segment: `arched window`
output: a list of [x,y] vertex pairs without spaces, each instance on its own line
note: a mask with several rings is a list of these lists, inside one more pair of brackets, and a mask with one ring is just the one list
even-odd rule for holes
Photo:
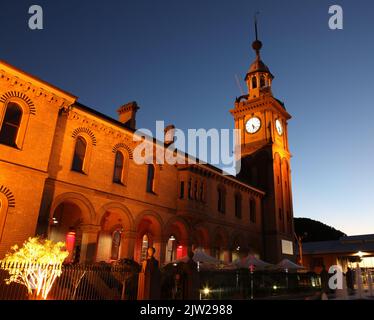
[[238,192],[238,194],[235,194],[235,216],[240,219],[241,217],[241,196]]
[[166,262],[170,262],[175,260],[177,255],[177,250],[176,250],[178,246],[177,243],[178,242],[175,236],[173,235],[172,234],[169,238],[167,243],[166,246],[165,255],[166,253],[165,260]]
[[2,204],[2,200],[0,198],[0,241],[1,241],[3,230],[5,219],[3,218],[5,218],[5,214],[3,212],[2,208],[3,208]]
[[257,87],[257,79],[254,75],[254,77],[252,77],[252,89],[258,88]]
[[192,199],[192,181],[193,180],[189,179],[188,184],[188,199]]
[[205,198],[204,189],[204,182],[201,182],[200,187],[200,201],[203,202],[204,202]]
[[198,182],[196,179],[194,186],[194,199],[197,200],[198,200]]
[[260,88],[261,88],[265,87],[266,83],[265,85],[265,79],[264,75],[261,75],[260,78]]
[[147,182],[147,192],[152,193],[154,193],[154,185],[155,173],[155,169],[154,165],[150,164],[148,164]]
[[83,173],[84,171],[84,163],[86,154],[87,144],[84,138],[83,138],[79,136],[76,140],[74,155],[73,159],[72,170],[74,171]]
[[0,242],[1,242],[5,225],[6,218],[8,207],[8,203],[7,199],[4,195],[0,193]]
[[115,155],[115,162],[114,169],[113,182],[116,183],[122,184],[123,182],[123,177],[124,161],[124,157],[122,153],[123,152],[117,151]]
[[279,209],[279,221],[281,233],[282,232],[286,231],[284,229],[285,226],[284,225],[284,220],[283,211],[280,207]]
[[250,222],[255,223],[256,223],[256,204],[254,199],[251,199],[250,202]]
[[147,257],[147,252],[149,245],[149,239],[147,234],[144,234],[142,239],[141,250],[141,261],[145,260]]
[[12,102],[7,104],[5,115],[2,124],[0,134],[0,143],[13,147],[17,147],[17,137],[21,122],[22,118],[22,111],[21,107],[17,104]]
[[119,258],[119,252],[121,240],[121,231],[119,230],[117,230],[113,232],[112,237],[112,242],[111,255],[111,259],[114,260],[118,260]]
[[225,213],[226,206],[225,205],[225,195],[226,197],[225,191],[222,187],[218,187],[217,191],[218,193],[218,211],[221,213]]
[[184,181],[181,181],[180,184],[180,197],[178,198],[183,199],[184,199],[184,193],[185,185]]

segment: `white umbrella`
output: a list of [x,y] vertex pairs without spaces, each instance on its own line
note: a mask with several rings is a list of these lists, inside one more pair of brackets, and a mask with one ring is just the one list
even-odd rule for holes
[[[247,257],[240,259],[235,260],[231,265],[231,266],[235,266],[236,269],[250,269],[251,279],[251,299],[255,298],[254,297],[254,286],[253,271],[256,270],[262,270],[271,266],[273,266],[271,264],[264,261],[258,258],[257,258],[253,255],[248,255]],[[237,280],[238,282],[238,277]]]
[[296,264],[293,262],[287,259],[283,259],[282,261],[278,263],[275,267],[275,269],[280,269],[288,271],[291,270],[299,270],[304,269],[306,268],[300,265]]
[[251,267],[255,267],[253,268],[257,270],[260,269],[264,269],[269,267],[272,266],[271,264],[264,261],[255,257],[254,255],[248,255],[247,257],[240,259],[235,260],[233,263],[237,268],[242,268],[247,269]]
[[194,253],[193,260],[196,262],[207,263],[214,264],[218,264],[222,263],[217,259],[205,253],[202,249],[198,248],[194,251]]
[[287,259],[284,259],[276,265],[274,269],[280,270],[284,270],[286,273],[286,284],[287,290],[289,286],[288,271],[295,271],[303,269],[305,269],[303,266],[295,264],[295,263]]
[[[209,266],[222,264],[221,263],[221,261],[211,256],[204,252],[201,248],[197,248],[194,252],[193,259],[197,264],[198,262],[198,269],[203,265]],[[185,256],[181,258],[170,263],[176,264],[181,263],[186,263],[190,260],[188,256]]]

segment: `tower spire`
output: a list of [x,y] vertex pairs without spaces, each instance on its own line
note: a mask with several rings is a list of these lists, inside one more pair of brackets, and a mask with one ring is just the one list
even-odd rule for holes
[[260,12],[256,12],[254,16],[255,27],[255,31],[256,41],[258,41],[258,31],[257,20],[257,16],[259,13]]
[[260,12],[256,12],[254,16],[254,20],[255,40],[252,44],[252,49],[256,52],[256,56],[255,61],[251,65],[246,75],[245,80],[247,84],[249,94],[248,99],[252,99],[257,98],[265,94],[271,94],[271,87],[272,79],[274,78],[269,69],[264,63],[261,59],[260,55],[260,51],[262,47],[262,43],[259,39],[259,34],[258,21],[257,17]]
[[262,47],[262,43],[258,38],[258,26],[257,15],[261,12],[256,12],[254,16],[255,32],[255,36],[256,40],[252,43],[252,48],[255,50],[257,58],[261,57],[260,56],[260,51]]

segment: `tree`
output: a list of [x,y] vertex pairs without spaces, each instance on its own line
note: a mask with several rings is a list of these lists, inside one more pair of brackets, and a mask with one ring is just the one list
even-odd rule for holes
[[295,232],[298,237],[302,237],[302,241],[305,242],[324,241],[337,240],[341,237],[345,236],[346,234],[332,227],[317,221],[307,218],[294,218]]
[[0,267],[9,272],[10,277],[4,281],[8,284],[15,282],[26,286],[30,297],[46,299],[51,289],[54,282],[62,273],[62,263],[69,254],[65,249],[65,243],[61,242],[56,243],[47,239],[42,239],[37,237],[27,239],[22,248],[20,248],[16,245],[11,248],[12,252],[7,254],[4,259],[0,261]]

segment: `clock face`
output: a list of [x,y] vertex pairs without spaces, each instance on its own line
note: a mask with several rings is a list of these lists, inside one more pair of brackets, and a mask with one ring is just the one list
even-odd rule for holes
[[278,118],[275,123],[276,129],[279,135],[282,135],[283,133],[283,127],[281,122]]
[[246,129],[248,133],[253,134],[257,132],[259,130],[261,126],[261,122],[259,118],[256,117],[252,117],[254,118],[249,119],[246,124]]

